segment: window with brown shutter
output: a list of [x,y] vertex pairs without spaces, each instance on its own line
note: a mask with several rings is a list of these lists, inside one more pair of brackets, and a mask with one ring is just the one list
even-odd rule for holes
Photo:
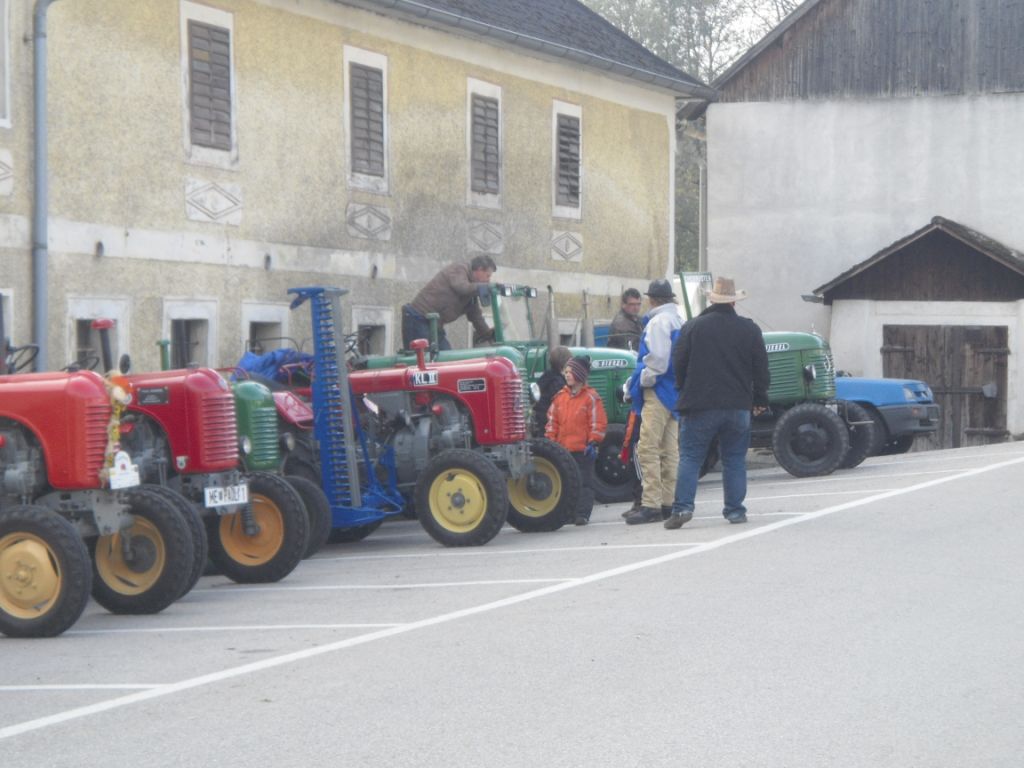
[[557,118],[557,180],[556,205],[579,208],[580,203],[580,118],[558,113]]
[[189,19],[188,24],[189,54],[189,78],[190,136],[192,144],[222,150],[232,150],[231,127],[231,79],[230,30]]
[[471,187],[473,192],[487,194],[500,194],[500,168],[499,103],[496,99],[473,94],[471,101],[472,123],[471,162]]
[[351,159],[351,170],[356,173],[380,177],[385,176],[384,139],[384,79],[382,70],[352,63],[350,67]]

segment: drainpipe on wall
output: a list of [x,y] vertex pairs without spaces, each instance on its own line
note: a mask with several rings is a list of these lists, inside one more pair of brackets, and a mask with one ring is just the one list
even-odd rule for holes
[[46,40],[46,13],[53,0],[36,0],[34,12],[33,58],[34,68],[33,94],[34,110],[34,159],[32,249],[33,298],[33,338],[39,349],[34,368],[38,371],[49,370],[47,338],[48,334],[48,201],[47,124],[47,63]]

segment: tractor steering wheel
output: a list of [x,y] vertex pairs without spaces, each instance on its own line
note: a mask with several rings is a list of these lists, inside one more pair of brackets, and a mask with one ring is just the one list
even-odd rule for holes
[[35,344],[29,344],[19,347],[9,347],[7,359],[7,369],[9,373],[16,373],[32,365],[39,353],[39,346]]

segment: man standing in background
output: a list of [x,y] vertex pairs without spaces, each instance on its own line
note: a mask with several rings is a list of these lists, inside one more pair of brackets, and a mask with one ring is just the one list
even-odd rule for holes
[[611,322],[608,335],[607,346],[613,348],[627,349],[635,351],[639,348],[640,338],[643,328],[640,318],[642,300],[640,292],[634,288],[628,288],[621,295],[621,308]]

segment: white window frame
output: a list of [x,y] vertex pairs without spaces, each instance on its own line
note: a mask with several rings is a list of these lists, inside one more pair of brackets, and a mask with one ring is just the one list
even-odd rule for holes
[[163,313],[161,334],[164,339],[171,339],[172,320],[205,320],[207,324],[207,349],[206,360],[195,360],[199,365],[205,367],[217,367],[219,363],[219,346],[218,301],[214,299],[165,298],[163,304]]
[[[504,145],[504,114],[502,102],[502,90],[501,86],[467,77],[467,93],[466,104],[467,118],[466,153],[467,161],[467,206],[497,209],[502,208],[502,192],[505,180]],[[498,102],[499,142],[499,190],[497,194],[475,192],[472,187],[473,116],[472,103],[474,95],[493,99]]]
[[[234,14],[186,0],[181,0],[180,14],[183,138],[186,161],[193,164],[216,167],[229,170],[237,169],[239,158],[237,135],[238,110],[237,105],[237,82],[235,62],[236,41],[233,25]],[[190,63],[188,21],[196,21],[227,29],[230,37],[230,60],[231,150],[224,150],[194,145],[191,140]]]
[[[390,141],[388,59],[386,55],[367,50],[345,45],[343,49],[344,85],[343,116],[343,132],[345,139],[345,162],[348,169],[348,184],[349,188],[385,195],[389,194],[390,162]],[[380,70],[382,74],[383,138],[384,174],[380,177],[352,171],[350,64],[353,63]]]
[[275,323],[280,325],[282,337],[290,337],[289,321],[292,314],[287,303],[243,301],[241,309],[240,348],[245,352],[251,323],[255,322],[268,323]]
[[360,325],[375,326],[383,326],[385,334],[384,344],[385,352],[394,349],[394,313],[390,307],[372,306],[357,306],[353,305],[351,315],[352,322],[351,333],[357,332]]
[[0,68],[2,68],[2,78],[0,78],[0,94],[3,98],[0,104],[0,128],[11,128],[11,100],[10,77],[11,58],[10,53],[10,18],[11,12],[9,0],[0,0]]
[[2,307],[3,317],[3,323],[5,334],[13,344],[17,344],[19,340],[13,326],[15,315],[14,307],[16,298],[16,291],[8,286],[0,286],[0,293],[3,297]]
[[[552,161],[551,165],[552,171],[552,217],[578,221],[582,221],[582,210],[584,186],[584,155],[582,106],[565,102],[554,100],[552,106]],[[578,207],[566,206],[557,204],[558,184],[558,118],[559,114],[579,119],[580,128],[579,147],[580,162],[579,171],[580,198]]]
[[117,330],[111,346],[111,353],[115,367],[122,354],[130,354],[129,343],[131,328],[131,301],[128,297],[118,296],[69,296],[67,300],[66,337],[67,362],[71,362],[70,356],[74,353],[76,342],[76,324],[77,320],[104,318],[114,320]]

